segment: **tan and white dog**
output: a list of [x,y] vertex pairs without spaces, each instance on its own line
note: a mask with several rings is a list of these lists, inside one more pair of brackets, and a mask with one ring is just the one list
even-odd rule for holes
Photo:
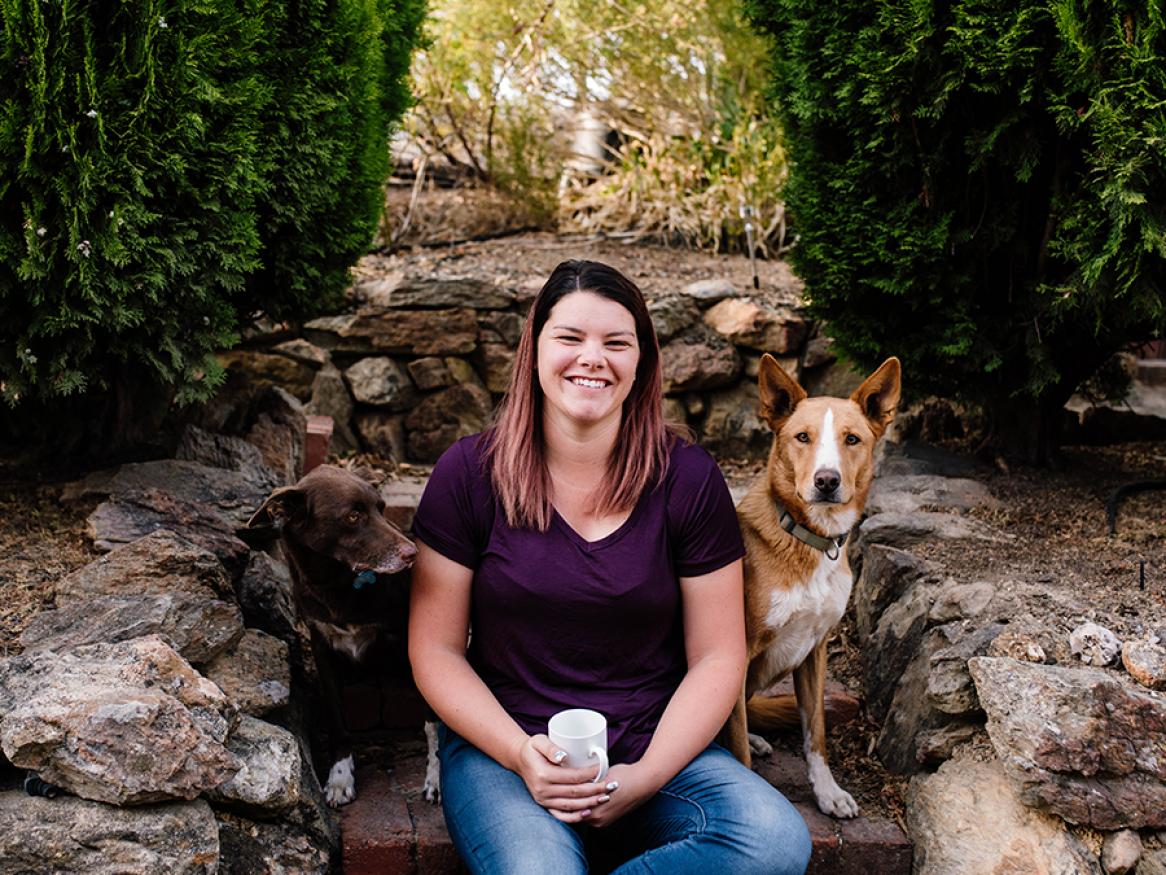
[[[827,637],[844,613],[853,583],[844,545],[848,533],[861,516],[873,478],[875,446],[894,417],[900,394],[901,367],[897,358],[886,360],[849,398],[809,397],[803,388],[784,372],[772,356],[764,355],[759,372],[760,413],[775,435],[766,469],[738,505],[738,516],[746,546],[745,585],[748,667],[744,690],[722,734],[732,754],[749,766],[751,750],[762,755],[772,750],[765,740],[747,733],[747,720],[753,727],[801,724],[810,782],[820,810],[835,817],[854,817],[859,809],[852,796],[836,784],[826,760],[824,701]],[[793,672],[795,696],[760,698],[746,705],[750,696]]]

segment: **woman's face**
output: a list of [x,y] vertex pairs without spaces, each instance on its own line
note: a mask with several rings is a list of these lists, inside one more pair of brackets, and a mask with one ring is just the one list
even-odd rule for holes
[[537,339],[538,378],[545,402],[544,415],[562,417],[564,422],[576,426],[589,426],[620,418],[623,403],[632,389],[640,356],[634,318],[621,304],[590,292],[580,291],[571,293],[560,299],[552,309]]

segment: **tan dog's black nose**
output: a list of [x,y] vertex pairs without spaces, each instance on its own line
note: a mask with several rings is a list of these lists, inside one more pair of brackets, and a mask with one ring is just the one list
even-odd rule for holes
[[834,493],[838,488],[841,481],[841,475],[837,470],[824,468],[815,472],[814,477],[814,484],[816,489],[819,493],[824,495]]

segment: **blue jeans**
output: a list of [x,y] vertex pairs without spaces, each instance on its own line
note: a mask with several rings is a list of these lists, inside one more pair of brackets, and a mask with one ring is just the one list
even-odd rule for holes
[[578,873],[615,871],[618,875],[712,873],[739,875],[801,875],[808,866],[812,844],[802,816],[775,788],[743,766],[721,746],[711,744],[650,800],[605,829],[560,823],[532,799],[522,779],[443,726],[440,748],[442,802],[446,823],[455,847],[472,872],[493,875],[574,875]]

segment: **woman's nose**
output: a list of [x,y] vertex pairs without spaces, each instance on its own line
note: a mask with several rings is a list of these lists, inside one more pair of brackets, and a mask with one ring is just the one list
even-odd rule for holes
[[578,362],[582,365],[593,367],[599,366],[603,361],[603,349],[602,344],[585,342],[581,345],[578,357]]

